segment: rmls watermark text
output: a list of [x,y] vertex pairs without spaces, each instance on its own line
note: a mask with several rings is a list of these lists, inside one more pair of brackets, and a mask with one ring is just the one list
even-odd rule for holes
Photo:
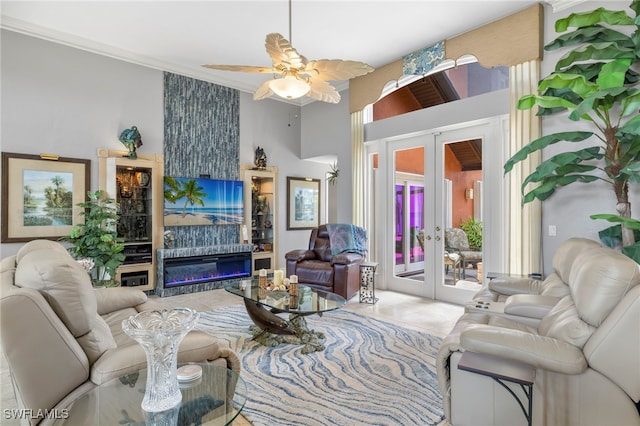
[[17,420],[38,418],[59,419],[67,419],[69,416],[69,409],[3,409],[3,415],[4,419],[17,419]]

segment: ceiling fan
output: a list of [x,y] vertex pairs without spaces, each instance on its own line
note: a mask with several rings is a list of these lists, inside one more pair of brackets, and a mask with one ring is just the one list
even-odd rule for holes
[[[261,73],[273,73],[274,78],[261,84],[254,93],[253,99],[258,100],[270,97],[274,94],[287,99],[295,99],[306,95],[313,99],[330,103],[338,103],[341,97],[337,91],[328,81],[349,79],[372,72],[374,69],[366,63],[354,61],[335,59],[308,60],[304,56],[299,54],[287,39],[279,33],[271,33],[266,36],[265,47],[274,64],[270,67],[231,65],[203,65],[203,67],[219,70]],[[291,0],[289,0],[289,34],[291,34]]]

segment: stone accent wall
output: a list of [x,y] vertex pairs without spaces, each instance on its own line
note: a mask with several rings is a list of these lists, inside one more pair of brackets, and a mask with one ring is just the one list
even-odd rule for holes
[[[185,177],[205,177],[224,180],[240,180],[239,143],[239,92],[234,89],[171,73],[164,73],[164,176]],[[165,227],[165,231],[170,230],[175,234],[174,249],[158,250],[157,294],[163,296],[209,290],[222,287],[224,281],[197,284],[165,289],[163,285],[163,257],[177,257],[179,253],[229,253],[253,249],[240,244],[240,225],[203,225],[201,226],[181,226]]]
[[[239,141],[239,94],[237,90],[191,78],[170,73],[164,73],[164,172],[166,176],[183,177],[196,177],[207,176],[213,179],[240,180]],[[196,226],[165,227],[165,230],[172,230],[175,234],[175,247],[192,247],[239,243],[240,237],[240,225],[208,225]]]

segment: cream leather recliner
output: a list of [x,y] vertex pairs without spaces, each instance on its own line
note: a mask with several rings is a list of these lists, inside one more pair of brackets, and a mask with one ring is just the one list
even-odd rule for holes
[[600,243],[590,239],[576,237],[565,240],[557,249],[552,260],[553,271],[543,280],[519,276],[500,275],[488,280],[465,307],[466,312],[485,312],[489,314],[496,315],[522,322],[537,328],[541,320],[563,297],[567,296],[570,292],[568,283],[572,266],[581,253],[591,249],[601,247]]
[[583,251],[573,261],[568,280],[569,293],[553,307],[536,328],[502,317],[472,312],[463,315],[441,345],[437,360],[438,378],[447,419],[452,425],[509,425],[526,424],[524,416],[511,395],[491,378],[459,369],[458,364],[464,350],[526,363],[536,368],[533,388],[533,425],[619,426],[640,424],[640,264],[609,248],[599,247]]
[[524,294],[554,297],[559,299],[569,294],[567,283],[572,266],[577,256],[586,250],[602,246],[601,244],[591,239],[574,237],[566,240],[560,245],[554,254],[552,261],[553,271],[543,280],[524,277],[499,276],[490,280],[473,298],[477,299],[504,302],[508,297],[518,294]]
[[[141,346],[122,331],[121,324],[123,320],[142,311],[156,308],[143,292],[132,288],[114,288],[94,289],[86,272],[67,252],[63,246],[53,241],[35,240],[24,245],[16,255],[5,258],[0,265],[1,316],[0,320],[2,348],[8,363],[19,407],[30,410],[34,416],[28,420],[32,424],[45,424],[51,419],[43,419],[43,412],[62,409],[83,393],[109,380],[146,368],[146,355]],[[224,345],[219,345],[215,337],[199,331],[191,331],[180,344],[178,362],[211,362],[240,372],[240,363],[237,355]]]

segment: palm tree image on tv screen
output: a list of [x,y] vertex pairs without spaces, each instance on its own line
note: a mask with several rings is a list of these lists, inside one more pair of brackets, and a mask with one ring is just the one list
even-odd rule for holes
[[198,178],[174,177],[168,176],[164,178],[164,226],[220,225],[227,225],[242,224],[244,217],[244,186],[242,181]]

